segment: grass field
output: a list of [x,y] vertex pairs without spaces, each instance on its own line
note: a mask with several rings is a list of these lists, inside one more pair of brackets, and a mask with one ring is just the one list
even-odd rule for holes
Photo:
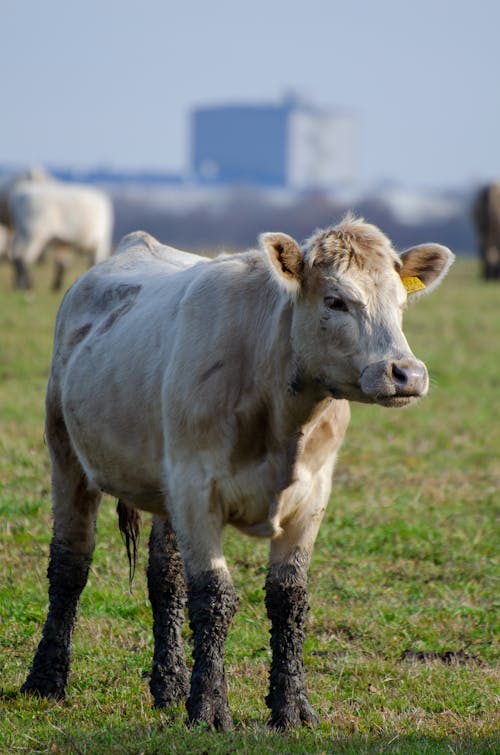
[[183,707],[160,711],[152,710],[147,678],[152,658],[151,616],[145,586],[145,531],[132,595],[128,589],[128,566],[111,499],[103,501],[98,524],[98,541],[90,579],[81,601],[66,703],[22,698],[18,692],[28,670],[46,612],[46,571],[51,522],[48,460],[43,439],[44,389],[50,363],[52,328],[59,299],[48,291],[49,269],[36,269],[36,291],[26,294],[11,291],[11,270],[0,265],[0,670],[0,752],[107,753],[495,753],[500,752],[498,651],[500,594],[498,569],[500,474],[500,285],[481,283],[474,261],[459,260],[441,288],[407,312],[405,331],[415,353],[427,362],[433,383],[429,397],[406,411],[354,405],[352,423],[339,461],[331,503],[318,538],[310,574],[310,620],[305,655],[310,696],[322,719],[318,729],[279,734],[267,731],[264,699],[269,658],[268,629],[263,600],[267,544],[227,531],[226,552],[241,602],[228,639],[227,668],[236,731],[226,735],[186,727]]

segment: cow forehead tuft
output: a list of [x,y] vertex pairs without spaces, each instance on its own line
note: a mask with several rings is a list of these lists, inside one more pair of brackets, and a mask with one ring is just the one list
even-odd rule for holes
[[394,268],[399,266],[399,258],[393,248],[389,239],[376,227],[359,218],[348,216],[341,223],[315,233],[305,244],[305,259],[311,267],[325,264],[332,265],[340,272],[345,272],[352,267],[369,272],[388,267]]

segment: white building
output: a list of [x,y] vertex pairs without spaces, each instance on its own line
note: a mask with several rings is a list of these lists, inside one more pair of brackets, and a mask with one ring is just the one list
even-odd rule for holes
[[230,105],[198,108],[192,113],[191,174],[197,182],[205,184],[245,184],[281,187],[299,190],[331,189],[352,185],[358,178],[357,158],[359,150],[358,121],[352,114],[327,110],[306,104],[294,98],[288,98],[280,104]]

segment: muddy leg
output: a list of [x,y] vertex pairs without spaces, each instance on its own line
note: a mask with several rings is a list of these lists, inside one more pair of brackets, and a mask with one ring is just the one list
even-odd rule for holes
[[[190,693],[186,704],[189,725],[200,721],[212,728],[225,731],[233,727],[228,701],[228,691],[224,667],[225,645],[228,630],[237,606],[237,598],[222,550],[223,516],[216,486],[192,454],[186,454],[180,446],[170,448],[171,464],[168,470],[170,498],[176,504],[171,506],[172,522],[183,562],[188,591],[188,610],[190,626],[192,633],[194,663],[191,676]],[[177,453],[181,463],[175,464]],[[191,456],[191,464],[186,460]]]
[[47,414],[46,435],[52,461],[52,487],[54,524],[48,571],[49,585],[49,609],[41,640],[37,649],[29,675],[21,688],[22,692],[60,699],[64,698],[69,670],[71,639],[80,595],[86,583],[94,546],[95,522],[101,493],[89,489],[85,476],[71,449],[62,419]]
[[26,265],[22,259],[17,258],[13,260],[14,274],[14,288],[21,290],[28,290],[32,288],[31,278]]
[[202,573],[189,580],[188,589],[188,603],[190,623],[193,634],[193,649],[194,665],[192,673],[190,695],[187,702],[188,724],[203,721],[215,729],[225,731],[232,728],[232,718],[228,703],[228,691],[224,668],[225,644],[228,630],[237,606],[237,599],[234,587],[226,570],[214,569]]
[[52,291],[56,292],[61,290],[66,266],[63,260],[56,258],[54,262],[54,268],[52,286],[51,285]]
[[189,674],[185,662],[181,630],[184,618],[185,588],[183,569],[174,534],[169,520],[154,516],[149,545],[149,561],[147,574],[149,595],[153,613],[154,655],[150,688],[156,708],[186,699],[189,691]]
[[46,239],[31,239],[21,232],[15,231],[12,242],[11,257],[14,269],[14,287],[20,289],[30,289],[32,286],[31,277],[29,273],[29,266],[35,263],[42,253],[46,243]]
[[70,265],[71,259],[69,248],[63,245],[58,245],[54,254],[54,262],[52,286],[52,290],[55,292],[62,290],[64,276]]
[[[304,725],[312,727],[317,724],[318,718],[308,699],[305,681],[303,658],[303,649],[306,619],[308,611],[307,574],[311,553],[330,493],[332,468],[323,469],[323,474],[317,474],[315,484],[310,491],[310,500],[306,501],[300,513],[289,521],[280,535],[271,541],[269,557],[269,570],[265,585],[267,614],[271,621],[271,639],[272,659],[270,673],[270,687],[266,702],[271,711],[270,725],[278,730]],[[348,405],[344,404],[344,411],[348,419]]]
[[283,566],[271,566],[266,581],[266,606],[268,615],[271,621],[271,639],[272,661],[270,673],[270,690],[265,702],[271,710],[270,725],[279,730],[303,725],[312,726],[317,724],[318,718],[308,699],[306,691],[303,658],[304,628],[308,611],[307,582],[306,571],[298,566],[288,564]]
[[22,693],[33,693],[45,697],[64,699],[69,670],[71,637],[75,621],[79,597],[86,583],[91,559],[75,552],[53,539],[50,548],[50,558],[48,570],[49,586],[49,611],[40,642],[29,674],[21,689]]

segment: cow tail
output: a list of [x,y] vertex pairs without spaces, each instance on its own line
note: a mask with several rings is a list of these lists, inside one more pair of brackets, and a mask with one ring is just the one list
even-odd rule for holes
[[132,591],[132,584],[135,573],[137,561],[137,550],[139,541],[141,520],[140,512],[136,509],[129,506],[120,499],[117,503],[118,524],[126,547],[129,566],[129,586]]

